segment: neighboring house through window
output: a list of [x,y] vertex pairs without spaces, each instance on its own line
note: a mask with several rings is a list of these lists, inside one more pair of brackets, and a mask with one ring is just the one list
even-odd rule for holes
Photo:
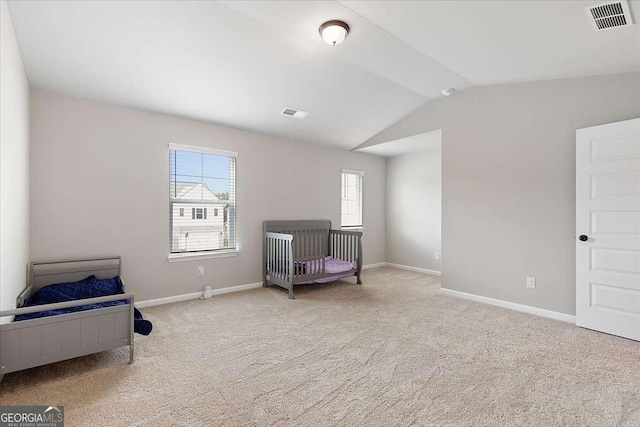
[[[181,146],[172,144],[169,151],[170,157],[170,253],[207,252],[236,249],[236,153],[214,150],[198,147]],[[224,212],[223,216],[218,215],[219,210]]]
[[341,224],[342,228],[362,228],[363,224],[363,186],[364,172],[360,171],[349,170],[343,169],[341,183]]

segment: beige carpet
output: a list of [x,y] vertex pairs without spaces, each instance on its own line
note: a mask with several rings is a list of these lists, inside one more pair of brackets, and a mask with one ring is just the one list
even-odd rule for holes
[[568,324],[437,294],[439,278],[386,268],[365,271],[364,286],[355,285],[351,279],[333,284],[301,287],[296,301],[290,301],[279,287],[217,296],[210,300],[182,303],[145,309],[143,313],[154,322],[154,332],[148,337],[138,337],[136,363],[130,366],[124,349],[8,375],[0,386],[0,405],[33,404],[65,404],[68,426],[209,426],[220,425],[479,426],[640,426],[640,343],[581,329]]

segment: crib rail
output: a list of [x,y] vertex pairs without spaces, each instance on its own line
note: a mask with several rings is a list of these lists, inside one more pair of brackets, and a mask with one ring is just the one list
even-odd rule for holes
[[329,255],[335,258],[358,263],[359,272],[361,268],[362,248],[361,238],[363,233],[359,231],[335,230],[329,230]]
[[266,245],[265,249],[266,259],[266,269],[273,282],[280,281],[285,284],[290,283],[293,277],[291,273],[294,272],[294,262],[292,246],[293,238],[290,234],[266,232]]
[[314,276],[321,275],[325,273],[325,255],[318,255],[314,256],[299,258],[294,258],[296,266],[305,267],[303,268],[296,268],[295,274],[295,278],[303,278],[306,280],[311,280],[313,279],[307,276]]

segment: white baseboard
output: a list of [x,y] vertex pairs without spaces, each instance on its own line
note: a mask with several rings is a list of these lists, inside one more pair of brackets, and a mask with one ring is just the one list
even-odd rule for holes
[[439,292],[444,295],[462,298],[478,302],[513,310],[561,321],[575,324],[575,316],[530,306],[515,303],[497,299],[467,293],[444,288],[440,288]]
[[441,271],[427,269],[397,264],[385,262],[385,266],[394,268],[399,269],[411,271],[421,273],[439,276],[441,276]]
[[[162,298],[137,302],[135,302],[135,307],[139,309],[142,308],[151,307],[160,305],[197,299],[203,296],[203,292],[197,292],[195,293],[185,294]],[[257,288],[262,286],[262,282],[258,282],[249,284],[221,288],[212,290],[213,296],[217,295],[247,290]]]
[[[194,292],[196,293],[185,294],[162,298],[135,302],[135,306],[140,309],[141,308],[151,307],[160,305],[197,299],[203,296],[203,292]],[[441,275],[440,271],[431,270],[389,263],[383,262],[365,265],[361,269],[368,269],[382,267],[386,266],[433,275]],[[217,295],[257,288],[262,286],[262,282],[248,284],[228,287],[217,289],[213,289],[213,296]]]
[[379,263],[370,264],[366,265],[363,265],[362,270],[368,269],[382,267],[384,267],[386,263],[385,262],[381,262]]

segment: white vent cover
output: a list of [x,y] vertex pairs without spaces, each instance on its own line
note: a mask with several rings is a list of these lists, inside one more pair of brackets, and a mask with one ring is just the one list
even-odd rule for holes
[[297,109],[290,107],[285,107],[281,112],[280,114],[286,116],[296,118],[301,120],[305,118],[309,115],[309,112]]
[[599,31],[619,27],[633,25],[630,10],[626,0],[620,0],[620,1],[605,3],[588,7],[587,11],[591,19],[595,29]]

